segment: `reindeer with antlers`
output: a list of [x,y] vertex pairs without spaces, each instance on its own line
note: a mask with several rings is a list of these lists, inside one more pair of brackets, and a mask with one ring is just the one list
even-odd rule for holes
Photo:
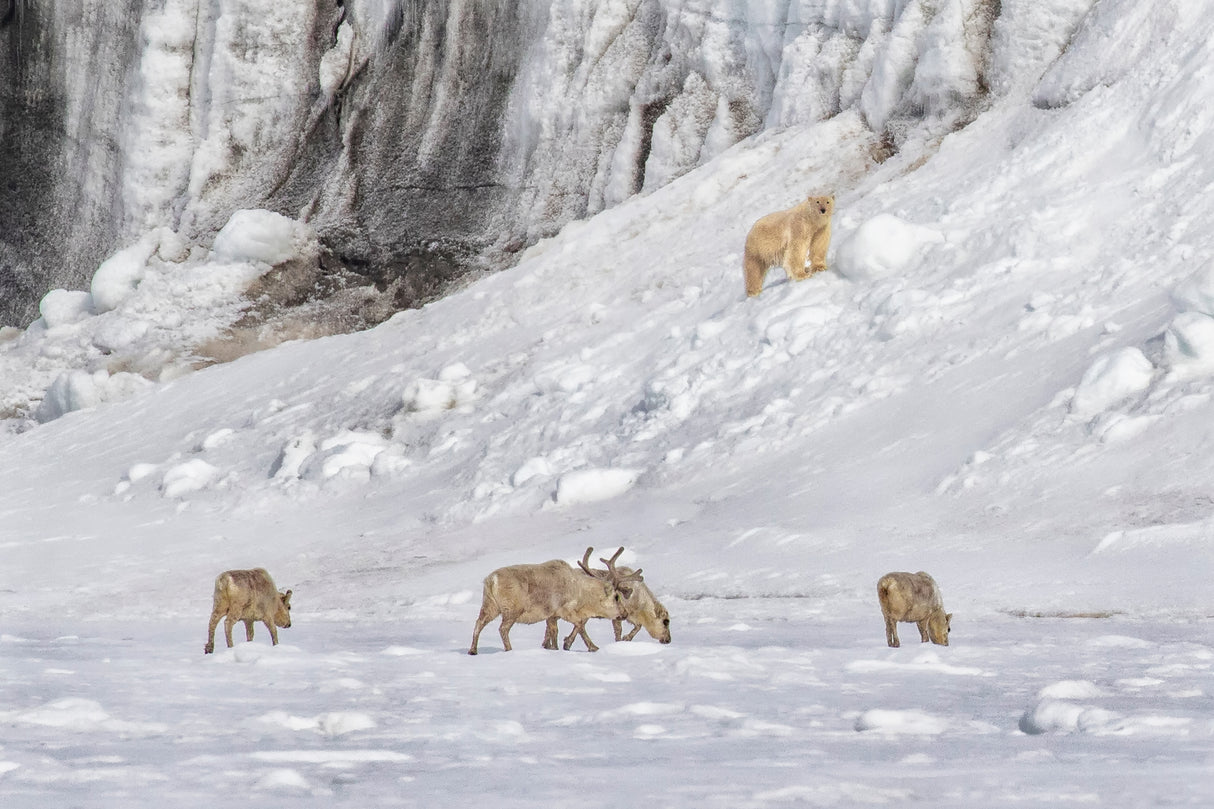
[[622,604],[631,594],[633,586],[642,581],[640,570],[624,574],[614,568],[614,562],[623,551],[622,546],[607,564],[607,571],[591,571],[586,564],[592,549],[588,549],[581,566],[583,573],[561,559],[538,564],[526,564],[504,567],[492,572],[484,581],[482,606],[476,623],[469,655],[477,654],[478,639],[483,628],[496,617],[501,616],[500,634],[505,651],[510,651],[509,630],[516,623],[547,622],[543,647],[555,650],[557,641],[557,619],[565,620],[574,625],[574,630],[565,641],[563,648],[569,651],[575,637],[580,634],[590,652],[598,650],[585,632],[585,624],[594,617],[617,619],[624,616]]
[[[671,643],[670,620],[669,613],[643,581],[637,581],[623,601],[624,615],[620,618],[612,619],[615,641],[632,641],[642,627],[655,639],[664,644]],[[639,575],[641,570],[634,571],[628,567],[615,568],[614,563],[624,549],[620,548],[610,560],[600,559],[619,575],[626,576],[635,573]],[[587,566],[592,548],[588,548],[580,564],[581,568],[592,575],[602,577],[607,575],[607,571],[593,570]],[[627,635],[623,635],[623,623],[625,619],[634,626]]]

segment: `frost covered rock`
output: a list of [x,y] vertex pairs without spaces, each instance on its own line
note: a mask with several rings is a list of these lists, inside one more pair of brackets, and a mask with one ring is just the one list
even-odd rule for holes
[[718,98],[700,74],[693,72],[686,79],[680,92],[653,125],[649,157],[647,161],[643,189],[650,190],[661,187],[698,164],[710,129],[717,115]]
[[1087,732],[1103,729],[1117,716],[1106,710],[1082,704],[1080,700],[1091,700],[1104,696],[1104,692],[1092,682],[1084,680],[1063,680],[1044,687],[1037,693],[1038,701],[1021,716],[1019,727],[1023,733],[1035,735],[1054,732]]
[[162,480],[161,489],[163,496],[167,498],[178,498],[185,494],[203,489],[210,485],[219,476],[219,469],[201,459],[193,459],[174,466],[167,470]]
[[1117,714],[1100,708],[1088,706],[1060,699],[1044,698],[1023,714],[1019,722],[1020,730],[1026,734],[1035,735],[1056,732],[1066,733],[1083,732],[1099,732],[1106,729],[1119,718]]
[[1214,318],[1198,311],[1181,312],[1173,320],[1164,335],[1165,360],[1173,370],[1188,373],[1199,373],[1214,370]]
[[369,479],[371,467],[376,459],[388,446],[388,440],[377,434],[364,431],[344,431],[320,443],[317,454],[308,467],[308,476],[326,479],[340,476],[350,478]]
[[55,419],[67,413],[95,406],[103,402],[125,399],[153,384],[137,374],[122,372],[111,375],[103,369],[91,373],[81,370],[70,370],[62,373],[52,382],[35,413],[35,419],[44,423]]
[[212,248],[212,257],[220,261],[261,263],[273,266],[306,253],[311,239],[311,233],[306,225],[274,212],[266,210],[237,210],[216,236]]
[[1087,418],[1098,414],[1126,399],[1147,389],[1152,381],[1155,368],[1139,349],[1130,347],[1103,356],[1094,361],[1082,377],[1070,404],[1071,413],[1082,418]]
[[39,305],[39,310],[44,326],[50,329],[79,322],[94,313],[90,293],[80,291],[72,291],[61,289],[54,289],[45,294]]
[[544,457],[534,457],[522,464],[514,473],[511,478],[511,485],[516,488],[535,478],[550,476],[553,472],[550,463]]
[[104,313],[115,309],[134,292],[145,275],[148,261],[156,250],[158,240],[151,237],[146,237],[138,242],[116,252],[102,263],[94,273],[90,289],[96,313]]
[[900,274],[909,269],[925,246],[943,242],[943,234],[933,228],[912,224],[891,214],[882,213],[873,217],[862,224],[838,245],[834,265],[838,273],[853,281],[871,281]]
[[597,502],[614,498],[624,493],[633,487],[640,474],[640,470],[615,468],[599,469],[575,470],[562,475],[558,481],[555,498],[558,505],[568,505]]
[[151,326],[150,322],[140,319],[112,318],[110,319],[101,319],[93,333],[92,340],[92,345],[104,352],[109,353],[121,351],[134,345],[144,338]]
[[84,371],[69,371],[61,374],[56,378],[46,392],[45,396],[35,414],[38,421],[45,422],[55,419],[69,412],[94,406],[101,401],[98,385],[93,375]]
[[418,378],[407,387],[402,396],[402,403],[406,411],[421,414],[432,414],[467,404],[474,398],[477,388],[477,383],[465,365],[457,363],[443,369],[438,375],[438,379]]
[[366,57],[358,46],[358,37],[349,21],[344,21],[338,26],[336,42],[321,58],[318,70],[321,90],[324,95],[332,97],[348,82],[358,66],[366,62]]
[[1181,283],[1173,290],[1172,298],[1178,309],[1182,312],[1195,312],[1207,315],[1214,316],[1214,263],[1202,270],[1197,272]]
[[1016,87],[1029,88],[1041,75],[1044,70],[1062,54],[1080,22],[1093,6],[1093,0],[1002,0],[999,16],[993,24],[991,57],[987,72],[987,80],[994,91],[1004,93]]
[[271,472],[271,477],[280,480],[292,480],[300,477],[305,462],[315,453],[317,448],[315,435],[309,430],[288,441],[284,446]]

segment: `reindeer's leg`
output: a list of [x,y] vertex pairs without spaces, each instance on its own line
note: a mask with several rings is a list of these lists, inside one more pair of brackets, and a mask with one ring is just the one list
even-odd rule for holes
[[897,631],[896,621],[890,616],[886,614],[885,620],[887,643],[889,647],[900,647],[900,642]]
[[210,618],[208,629],[208,635],[207,642],[204,648],[204,653],[207,654],[213,653],[214,645],[214,639],[215,631],[223,614],[218,610],[214,610]]
[[929,642],[929,637],[927,629],[927,620],[917,621],[917,625],[921,638],[921,642]]
[[225,639],[229,648],[234,646],[232,631],[237,619],[229,614],[225,618],[224,625],[225,635]]
[[[268,618],[263,621],[268,629],[272,640],[272,645],[277,645],[279,641],[278,640],[277,628],[271,619]],[[251,621],[249,630],[250,640],[252,636]]]
[[492,608],[487,597],[484,603],[483,603],[476,622],[471,645],[468,652],[471,656],[477,654],[479,636],[485,626],[500,614],[496,609]]
[[612,619],[612,622],[614,634],[614,639],[618,642],[622,640],[622,627],[623,623],[622,619]]
[[556,650],[558,647],[558,636],[559,632],[558,621],[555,617],[547,618],[543,646],[544,649]]
[[563,641],[562,648],[567,651],[570,649],[578,633],[578,629],[575,623],[570,633]]
[[499,633],[503,643],[504,649],[506,652],[513,650],[509,638],[509,630],[513,626],[517,619],[503,614],[499,630]]
[[246,630],[246,640],[250,642],[253,640],[254,634],[254,619],[244,619],[244,622]]
[[632,641],[641,629],[641,625],[634,624],[632,630],[625,636],[623,638],[624,641]]
[[585,622],[575,625],[574,630],[565,640],[564,645],[564,650],[569,650],[573,643],[574,637],[580,635],[586,645],[588,650],[592,652],[597,651],[598,647],[593,644],[585,630]]

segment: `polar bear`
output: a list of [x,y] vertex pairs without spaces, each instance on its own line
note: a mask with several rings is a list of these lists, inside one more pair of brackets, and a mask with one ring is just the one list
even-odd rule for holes
[[[825,261],[831,235],[831,220],[835,200],[833,196],[812,196],[791,208],[763,216],[754,223],[746,237],[743,267],[747,297],[757,296],[761,291],[768,268],[774,265],[781,265],[791,280],[803,280],[813,273],[826,269]],[[808,258],[811,265],[809,271],[804,267]]]

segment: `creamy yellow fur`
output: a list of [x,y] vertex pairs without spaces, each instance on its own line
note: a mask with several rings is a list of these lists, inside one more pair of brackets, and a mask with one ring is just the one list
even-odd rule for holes
[[[813,273],[826,269],[826,256],[830,241],[834,196],[811,197],[791,208],[766,215],[756,221],[749,231],[745,244],[744,275],[746,293],[749,298],[761,293],[766,272],[772,266],[782,266],[790,280],[803,280]],[[811,266],[806,270],[807,258]]]

